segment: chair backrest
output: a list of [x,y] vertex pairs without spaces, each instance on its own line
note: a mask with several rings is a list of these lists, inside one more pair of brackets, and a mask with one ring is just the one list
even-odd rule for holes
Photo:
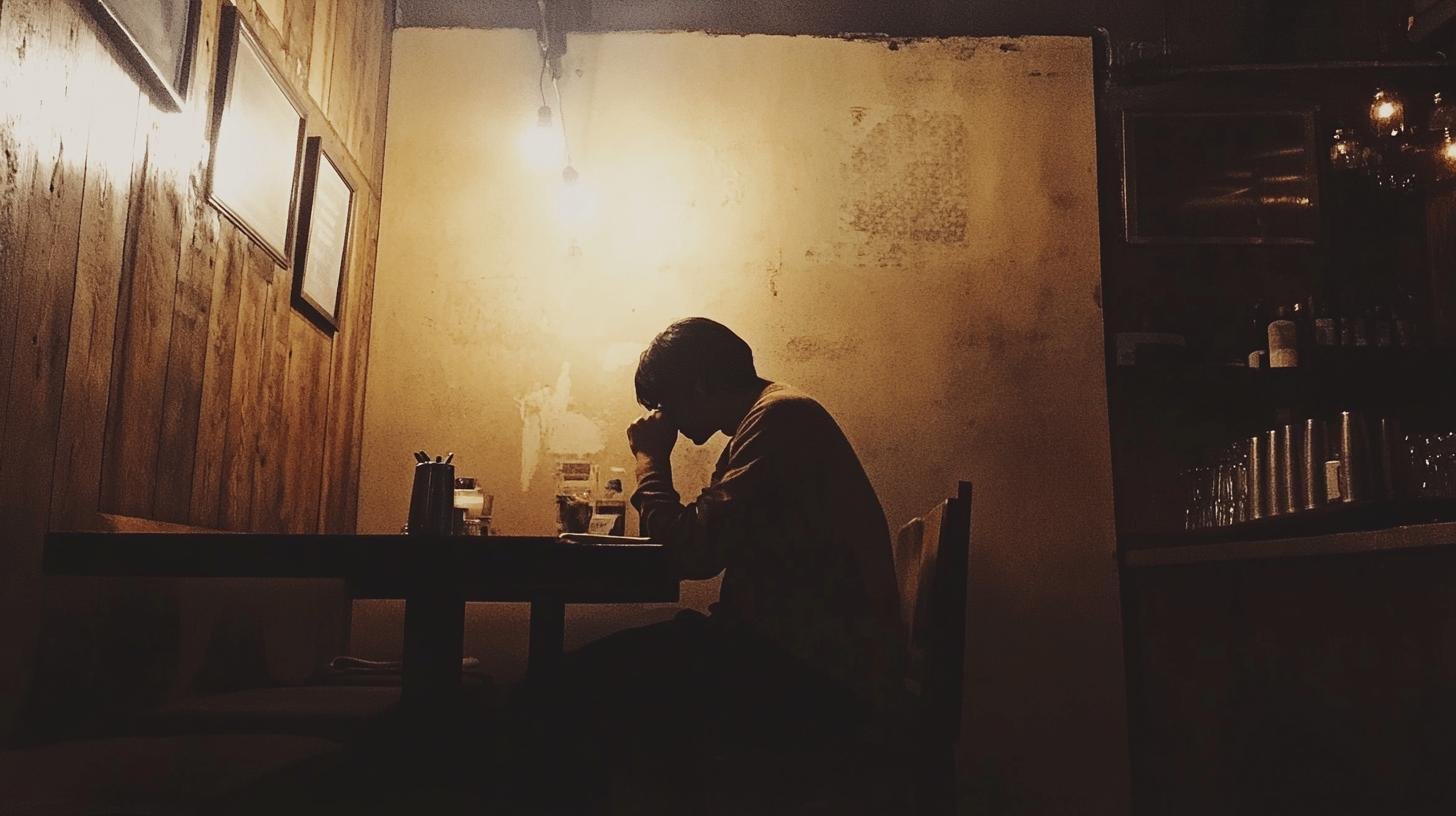
[[906,681],[907,689],[919,698],[922,723],[930,738],[953,744],[959,739],[961,716],[967,587],[970,538],[972,488],[970,482],[960,482],[957,496],[941,502],[920,518],[913,519],[897,531],[894,554],[903,622],[909,650]]

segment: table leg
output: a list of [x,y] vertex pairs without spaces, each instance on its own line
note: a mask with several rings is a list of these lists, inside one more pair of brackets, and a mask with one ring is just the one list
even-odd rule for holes
[[406,600],[404,643],[401,678],[401,699],[404,704],[416,706],[423,704],[446,703],[454,699],[460,688],[460,681],[465,604],[461,594],[448,591],[433,591],[413,595]]
[[553,599],[538,599],[531,603],[527,673],[529,678],[538,678],[548,673],[559,664],[563,651],[565,602]]

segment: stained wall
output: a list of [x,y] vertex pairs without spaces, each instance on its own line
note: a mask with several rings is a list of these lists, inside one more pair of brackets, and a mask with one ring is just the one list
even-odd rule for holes
[[[396,531],[406,516],[412,450],[455,451],[460,474],[478,476],[496,496],[495,525],[505,533],[552,533],[555,457],[585,453],[603,466],[631,466],[623,429],[638,413],[630,382],[637,352],[673,319],[700,313],[735,327],[754,348],[761,373],[814,393],[841,420],[896,526],[951,493],[958,478],[976,483],[962,767],[969,798],[1009,812],[1123,813],[1126,803],[1126,744],[1100,307],[1091,43],[1079,38],[967,39],[893,43],[832,38],[653,33],[570,35],[556,108],[585,196],[563,200],[560,155],[533,169],[517,145],[541,103],[537,46],[531,31],[400,29],[395,34],[360,496],[360,529]],[[518,677],[525,652],[525,609],[475,603],[469,610],[466,649],[502,680]],[[398,654],[399,605],[372,601],[354,606],[353,651]],[[582,607],[569,610],[567,645],[672,612],[662,607]],[[699,448],[681,441],[673,457],[680,490],[690,497],[705,481],[724,440]],[[702,608],[715,597],[715,582],[685,585],[684,604]]]

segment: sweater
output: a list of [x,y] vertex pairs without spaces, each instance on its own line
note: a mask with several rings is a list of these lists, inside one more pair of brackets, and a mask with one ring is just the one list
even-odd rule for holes
[[887,700],[902,684],[905,647],[900,626],[890,533],[882,506],[850,442],[827,410],[811,397],[785,384],[768,383],[733,433],[707,486],[693,503],[682,504],[667,461],[639,460],[633,503],[640,513],[642,532],[666,546],[682,579],[707,579],[723,573],[719,599],[711,608],[713,620],[755,633],[872,704]]

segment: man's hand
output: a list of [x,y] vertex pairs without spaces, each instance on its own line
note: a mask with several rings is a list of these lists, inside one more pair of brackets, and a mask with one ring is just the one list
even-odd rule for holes
[[640,417],[631,424],[627,431],[630,449],[634,455],[643,456],[655,459],[668,459],[676,441],[678,430],[660,411],[653,411]]

